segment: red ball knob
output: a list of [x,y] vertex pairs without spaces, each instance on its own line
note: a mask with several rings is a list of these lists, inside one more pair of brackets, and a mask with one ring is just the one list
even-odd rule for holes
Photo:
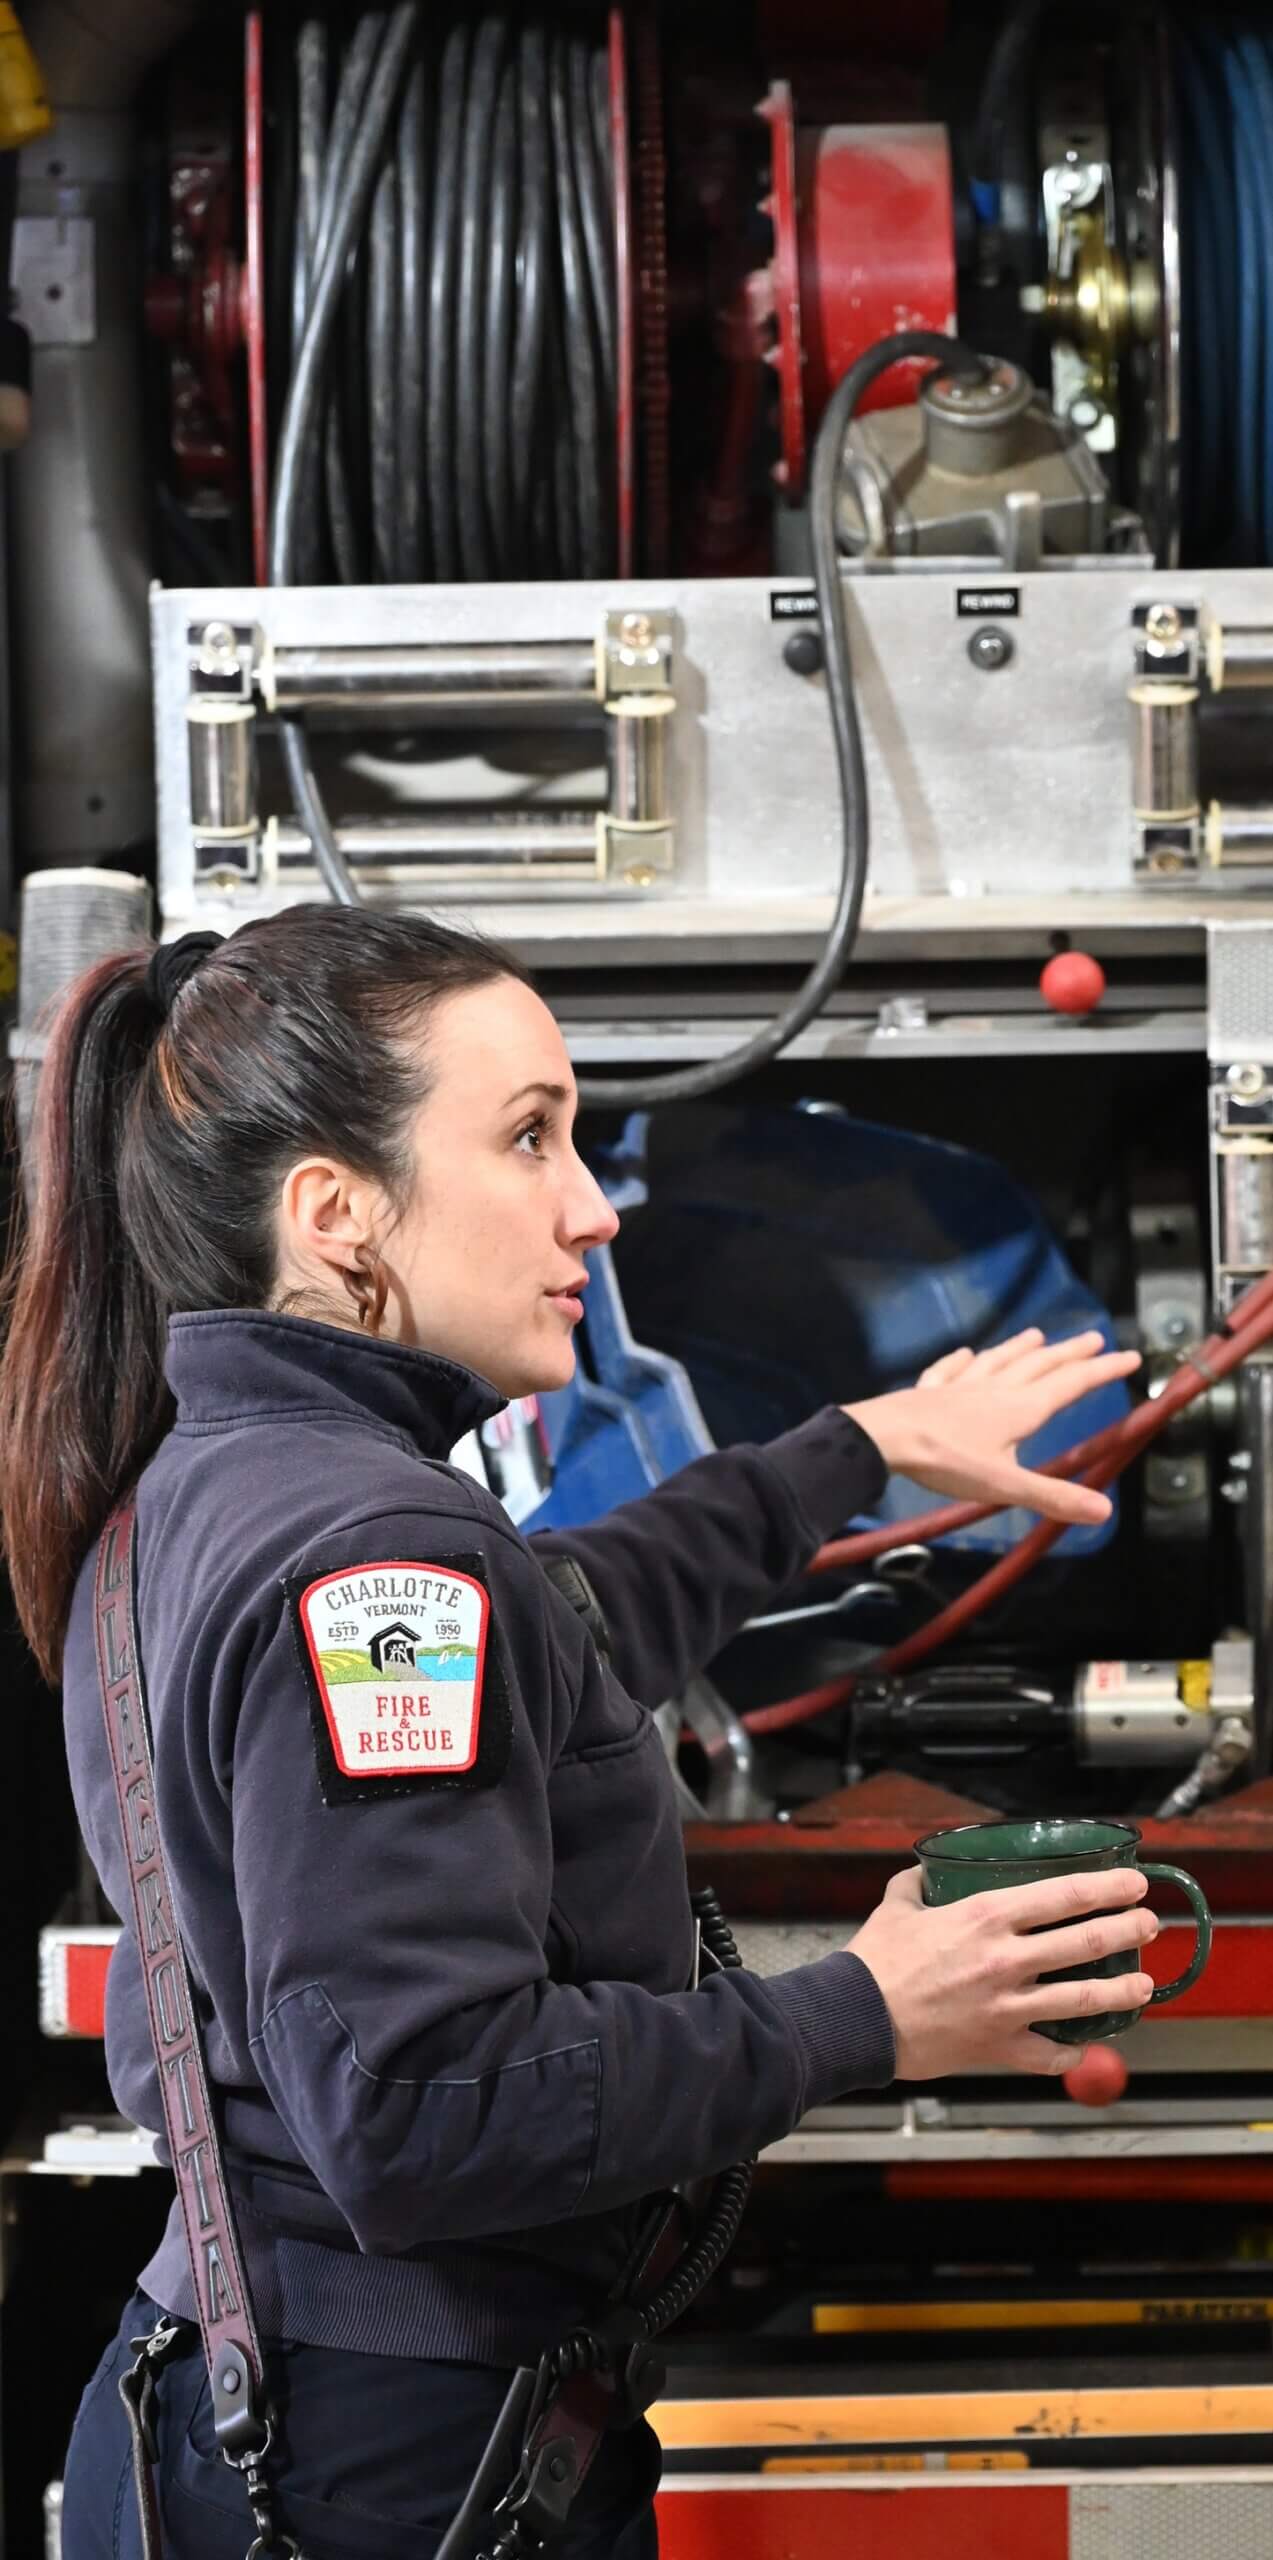
[[1117,2049],[1108,2044],[1096,2043],[1087,2048],[1083,2056],[1063,2075],[1063,2084],[1069,2096],[1078,2104],[1090,2107],[1103,2107],[1117,2102],[1125,2093],[1129,2076],[1127,2063]]
[[1078,1015],[1089,1013],[1099,1004],[1106,991],[1106,977],[1098,961],[1090,955],[1079,951],[1066,951],[1055,956],[1044,968],[1039,981],[1040,991],[1046,1003],[1060,1013]]

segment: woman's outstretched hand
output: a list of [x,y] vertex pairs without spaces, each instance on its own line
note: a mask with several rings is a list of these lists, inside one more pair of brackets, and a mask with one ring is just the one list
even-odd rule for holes
[[1022,1508],[1063,1523],[1098,1524],[1110,1515],[1110,1499],[1099,1491],[1021,1468],[1015,1449],[1062,1410],[1109,1383],[1129,1376],[1141,1365],[1138,1352],[1108,1352],[1098,1331],[1047,1346],[1041,1332],[1034,1328],[983,1353],[957,1349],[928,1369],[915,1387],[842,1408],[875,1442],[889,1468],[944,1496]]

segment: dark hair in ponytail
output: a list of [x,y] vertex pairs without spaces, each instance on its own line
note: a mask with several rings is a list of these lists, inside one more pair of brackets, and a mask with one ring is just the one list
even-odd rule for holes
[[497,946],[420,918],[332,906],[303,906],[246,926],[212,951],[176,991],[165,1016],[147,948],[103,960],[72,985],[54,1017],[41,1077],[33,1140],[34,1204],[11,1256],[6,1285],[11,1318],[0,1366],[0,1523],[19,1617],[46,1678],[57,1679],[75,1576],[115,1499],[130,1485],[172,1420],[162,1363],[170,1314],[268,1304],[276,1286],[275,1216],[282,1177],[300,1155],[329,1152],[403,1201],[411,1180],[410,1121],[428,1089],[427,1067],[403,1043],[439,1000],[525,971]]

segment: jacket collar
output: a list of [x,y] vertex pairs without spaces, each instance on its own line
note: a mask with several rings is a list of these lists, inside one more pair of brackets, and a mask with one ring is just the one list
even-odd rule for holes
[[447,1456],[461,1438],[502,1409],[505,1399],[481,1376],[428,1352],[300,1317],[258,1310],[212,1311],[172,1317],[164,1372],[178,1404],[178,1424],[216,1424],[274,1414],[325,1411],[372,1419],[408,1435],[428,1457]]

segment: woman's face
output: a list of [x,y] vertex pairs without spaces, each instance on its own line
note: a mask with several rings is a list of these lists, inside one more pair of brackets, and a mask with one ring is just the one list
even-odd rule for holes
[[425,1044],[431,1088],[413,1127],[416,1180],[406,1211],[374,1229],[390,1284],[383,1331],[478,1371],[509,1397],[562,1386],[573,1374],[586,1249],[613,1238],[620,1221],[573,1147],[575,1079],[556,1021],[537,994],[517,980],[505,979],[447,999],[431,1016]]

